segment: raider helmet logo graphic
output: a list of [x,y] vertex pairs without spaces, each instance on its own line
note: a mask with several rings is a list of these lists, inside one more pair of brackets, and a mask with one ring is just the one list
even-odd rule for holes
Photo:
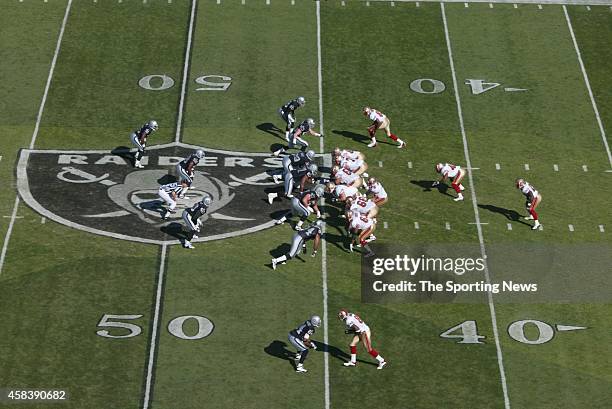
[[184,199],[179,199],[176,211],[168,220],[162,220],[162,200],[158,195],[159,185],[175,182],[175,165],[199,147],[178,143],[149,147],[141,162],[146,165],[144,169],[134,169],[129,158],[102,151],[21,150],[18,168],[18,191],[28,205],[45,217],[68,226],[101,235],[127,240],[158,244],[175,244],[180,236],[182,211],[208,195],[214,200],[207,214],[200,219],[204,222],[199,241],[216,240],[250,233],[273,226],[272,214],[286,211],[288,203],[275,202],[271,207],[265,199],[264,188],[275,184],[270,181],[270,172],[282,166],[281,160],[264,153],[234,152],[206,149],[206,155],[194,172],[193,184]]

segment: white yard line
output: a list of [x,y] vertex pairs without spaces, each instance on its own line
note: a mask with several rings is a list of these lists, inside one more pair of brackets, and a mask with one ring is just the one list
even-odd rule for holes
[[[471,0],[466,3],[482,3],[505,4],[536,4],[541,5],[543,4],[550,5],[612,5],[612,0]],[[465,0],[445,0],[445,3],[465,3]],[[393,0],[396,2],[402,2],[413,3],[415,0]],[[441,2],[438,0],[419,0],[425,2],[436,3]],[[390,0],[367,0],[373,2],[387,2]]]
[[[48,94],[55,67],[60,50],[64,32],[72,3],[72,0],[68,0],[66,7],[64,16],[61,25],[56,45],[43,95],[39,109],[35,126],[29,146],[30,149],[33,149],[35,144]],[[0,274],[2,273],[8,247],[15,221],[20,200],[19,195],[17,194],[11,215],[11,219],[5,235],[1,253],[0,254]]]
[[[324,134],[323,104],[322,77],[321,33],[320,2],[316,0],[317,39],[317,54],[318,76],[319,112],[319,124],[320,122],[319,133]],[[321,240],[322,269],[323,314],[323,327],[324,343],[328,346],[328,298],[327,275],[327,252],[326,239]],[[325,409],[330,409],[330,386],[329,363],[329,353],[324,353],[324,381],[325,385],[324,400]],[[320,143],[319,150],[322,155],[324,152],[324,138],[320,138]],[[324,223],[323,230],[323,234],[325,234],[326,227]],[[325,204],[323,199],[323,206]]]
[[580,66],[588,92],[598,125],[603,143],[606,151],[610,167],[612,168],[612,156],[603,125],[594,97],[588,77],[576,39],[569,15],[566,6],[563,4],[563,8],[567,23],[571,36]]
[[153,377],[153,371],[155,364],[155,355],[157,343],[157,333],[160,315],[161,305],[161,300],[163,289],[164,274],[167,249],[167,245],[163,244],[161,247],[159,269],[157,281],[157,288],[155,308],[153,320],[152,331],[149,350],[149,355],[144,400],[143,405],[143,409],[149,409],[151,393]]
[[192,4],[190,16],[189,30],[187,40],[184,63],[183,75],[179,105],[175,138],[175,142],[180,142],[181,136],[183,116],[184,106],[185,99],[190,56],[193,33],[195,11],[197,7],[197,0],[192,0]]
[[[476,192],[472,174],[470,157],[467,138],[465,130],[457,79],[452,52],[451,44],[444,3],[440,4],[442,15],[449,60],[452,76],[458,116],[462,138],[468,176],[471,189],[470,189],[479,242],[482,256],[485,261],[484,266],[485,279],[488,284],[492,283],[489,272],[487,258],[477,202]],[[509,398],[505,372],[495,309],[492,294],[489,290],[487,294],[496,348],[498,364],[504,399],[504,405],[505,409],[510,409],[510,402]]]

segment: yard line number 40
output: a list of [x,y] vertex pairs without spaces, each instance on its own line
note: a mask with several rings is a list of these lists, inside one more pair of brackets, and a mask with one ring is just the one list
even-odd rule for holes
[[[197,340],[202,339],[210,335],[214,329],[214,324],[206,317],[194,315],[177,316],[168,322],[167,329],[170,334],[178,338],[186,340]],[[100,329],[95,333],[99,336],[106,338],[120,339],[136,337],[142,333],[142,327],[134,323],[124,321],[133,321],[143,317],[143,314],[135,315],[122,315],[104,314],[97,325]],[[197,331],[190,335],[186,334],[184,327],[187,320],[196,324]]]
[[[555,330],[553,326],[545,322],[537,320],[528,319],[526,320],[520,320],[513,322],[508,326],[507,331],[508,335],[514,340],[521,343],[531,345],[538,345],[546,343],[552,340],[555,336]],[[479,335],[476,321],[472,320],[467,320],[446,330],[438,336],[449,339],[458,339],[457,343],[462,344],[484,344],[485,336]],[[562,325],[556,325],[558,331],[571,331],[588,329],[586,327],[582,327]],[[527,336],[526,332],[530,333]]]

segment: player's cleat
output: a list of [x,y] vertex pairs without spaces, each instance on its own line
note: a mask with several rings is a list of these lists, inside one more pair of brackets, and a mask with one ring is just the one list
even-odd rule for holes
[[276,225],[280,225],[284,224],[284,221],[280,220],[275,220],[274,223]]
[[354,248],[353,243],[350,243],[349,248],[350,252],[354,252]]
[[194,249],[194,247],[190,241],[185,241],[183,245],[184,248],[190,249]]
[[345,362],[342,364],[346,367],[354,367],[356,366],[356,362],[348,361],[350,362]]
[[534,226],[533,225],[532,230],[538,230],[541,226],[540,222],[537,220],[536,219]]
[[387,363],[386,361],[382,361],[380,362],[379,363],[379,364],[377,368],[379,370],[383,369],[383,368]]
[[274,193],[268,193],[267,197],[268,203],[271,205],[272,204],[274,199],[276,196],[276,194]]
[[406,147],[406,143],[404,141],[400,140],[399,139],[400,144],[396,147],[399,149]]
[[[366,172],[365,172],[361,175],[365,178],[368,178],[369,176],[370,175]],[[365,183],[366,185],[368,184],[366,183]]]
[[[305,242],[302,246],[302,250],[303,254],[306,254],[307,250],[307,249]],[[315,252],[314,254],[316,254]]]
[[461,191],[464,191],[465,189],[465,187],[461,184],[460,183],[459,187]]
[[162,220],[166,220],[167,219],[169,215],[169,211],[166,210],[162,216],[161,218]]
[[307,371],[303,366],[302,364],[298,364],[296,367],[296,372],[301,373],[306,373]]
[[532,220],[534,219],[532,215],[528,215],[530,216],[524,217],[524,220]]
[[279,175],[273,175],[273,180],[275,184],[279,184],[281,179],[281,176]]
[[291,193],[290,193],[286,195],[286,198],[290,199],[294,197]]
[[369,237],[365,239],[365,242],[368,243],[376,240],[377,239],[376,236],[372,235],[369,236]]
[[197,239],[200,237],[198,235],[194,234],[192,238],[193,239]]
[[375,142],[371,142],[371,143],[366,146],[370,148],[376,147],[377,143]]
[[458,197],[454,198],[453,200],[457,202],[459,201],[463,201],[464,199],[463,195],[460,193],[459,192]]
[[301,231],[304,229],[300,226],[296,225],[294,229],[296,231]]
[[271,264],[274,271],[275,269],[276,271],[277,263],[276,259],[272,259]]
[[137,168],[141,168],[141,169],[145,167],[141,164],[141,162],[140,161],[136,161],[134,166]]

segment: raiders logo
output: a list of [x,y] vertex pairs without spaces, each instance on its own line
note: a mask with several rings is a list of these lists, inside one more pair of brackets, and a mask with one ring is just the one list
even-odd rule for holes
[[277,217],[288,210],[288,202],[275,201],[272,206],[268,204],[264,190],[275,186],[269,176],[282,167],[281,159],[262,153],[233,152],[205,149],[206,155],[194,172],[193,184],[184,199],[179,199],[176,213],[166,220],[162,220],[162,201],[157,194],[160,185],[176,181],[175,165],[199,147],[178,143],[148,147],[142,160],[145,169],[134,169],[128,150],[116,154],[105,151],[22,150],[17,168],[18,190],[23,200],[41,215],[62,224],[92,233],[120,239],[156,244],[175,244],[180,237],[182,211],[207,195],[214,200],[203,220],[203,226],[199,241],[217,240],[247,234],[274,226],[272,218]]

